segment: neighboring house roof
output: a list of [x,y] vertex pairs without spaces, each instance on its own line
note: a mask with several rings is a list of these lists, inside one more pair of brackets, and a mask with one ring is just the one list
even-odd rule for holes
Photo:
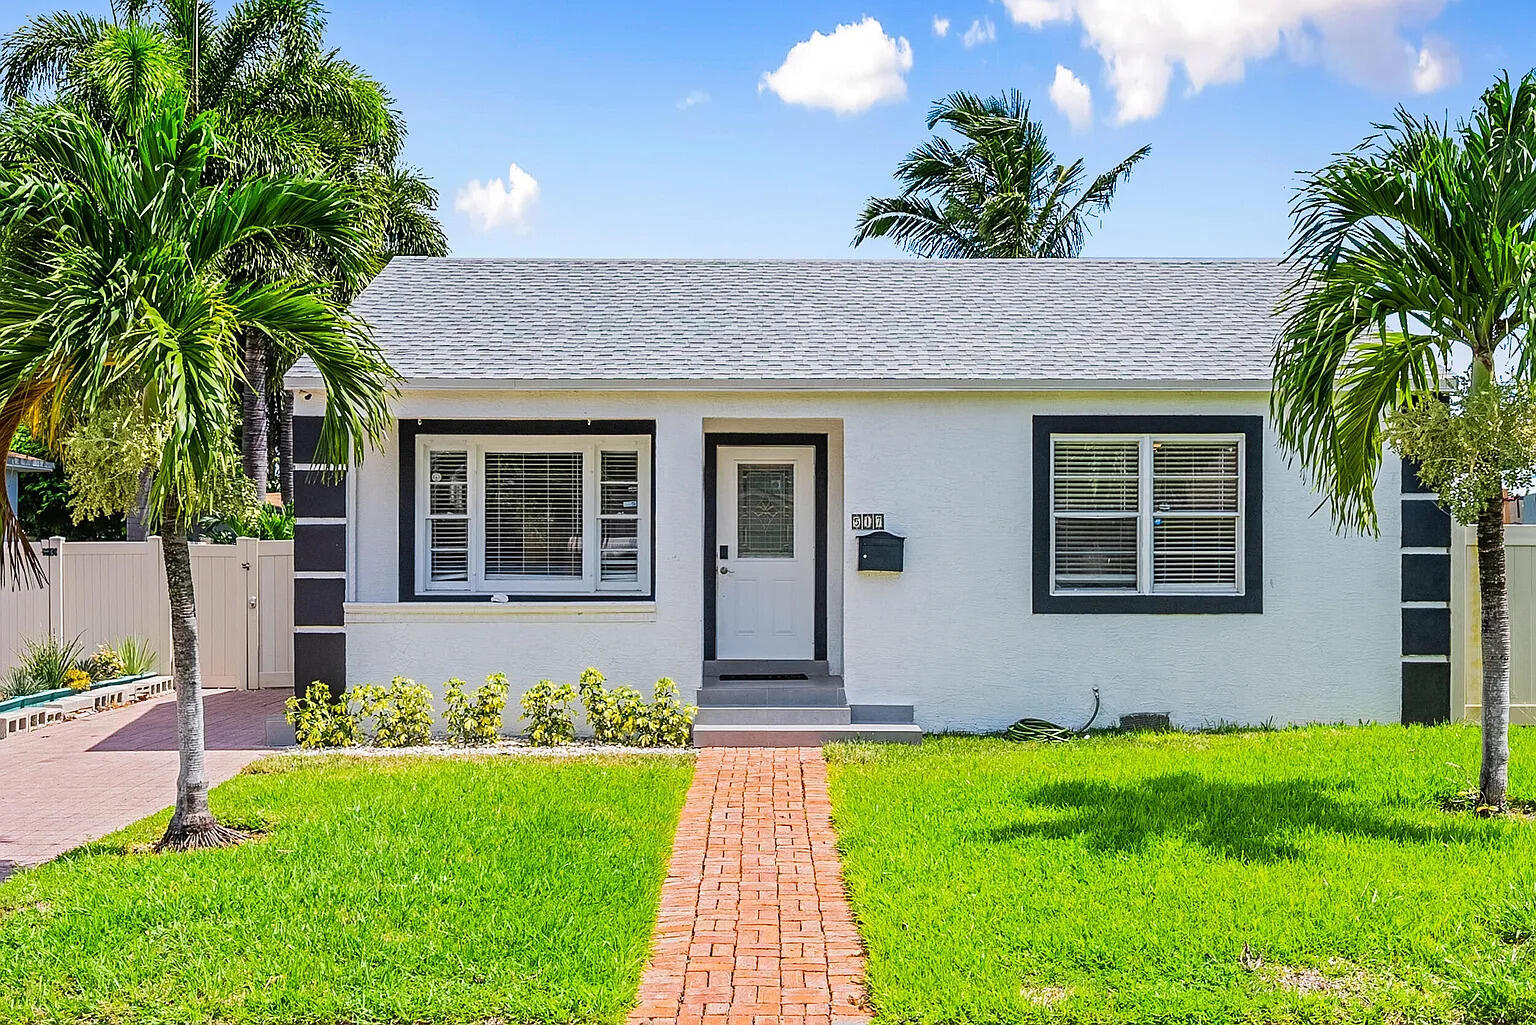
[[55,464],[46,460],[18,452],[12,451],[7,453],[6,464],[6,470],[22,472],[52,472],[55,468]]
[[[606,383],[649,382],[827,383],[838,382],[1055,384],[1081,387],[1223,382],[1259,386],[1267,383],[1278,324],[1272,311],[1290,275],[1276,260],[548,260],[397,258],[365,289],[353,309],[368,321],[389,360],[408,382]],[[297,387],[315,381],[315,369],[306,361],[288,376]]]

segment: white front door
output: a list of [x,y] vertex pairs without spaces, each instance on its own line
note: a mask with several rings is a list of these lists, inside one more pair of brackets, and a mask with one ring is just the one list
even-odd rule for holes
[[717,450],[717,542],[718,546],[716,658],[723,659],[810,659],[814,657],[815,574],[814,474],[815,450],[808,446],[720,446]]

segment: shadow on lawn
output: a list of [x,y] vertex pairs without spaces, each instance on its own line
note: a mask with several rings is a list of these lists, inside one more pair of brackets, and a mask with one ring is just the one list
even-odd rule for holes
[[1300,858],[1307,852],[1295,840],[1308,831],[1413,844],[1436,844],[1487,841],[1488,833],[1477,824],[1447,818],[1443,824],[1425,825],[1381,814],[1360,804],[1341,801],[1338,794],[1352,784],[1305,779],[1276,782],[1237,783],[1216,781],[1191,773],[1171,773],[1127,784],[1098,781],[1064,781],[1047,784],[1023,794],[1020,803],[1027,807],[1068,813],[1045,821],[1017,822],[987,830],[984,837],[996,843],[1030,837],[1079,839],[1090,850],[1109,852],[1139,851],[1160,838],[1180,838],[1232,859],[1270,862]]

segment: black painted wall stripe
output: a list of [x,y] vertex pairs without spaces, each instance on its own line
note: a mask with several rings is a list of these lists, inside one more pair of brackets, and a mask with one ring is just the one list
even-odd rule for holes
[[[1405,659],[1409,656],[1433,656],[1435,661],[1402,661],[1401,666],[1401,722],[1428,724],[1448,721],[1451,714],[1451,617],[1450,612],[1451,558],[1449,551],[1452,535],[1450,517],[1432,497],[1402,499],[1402,548],[1446,549],[1435,553],[1405,552],[1401,558],[1400,600],[1404,603],[1435,603],[1401,608],[1401,652]],[[1402,494],[1425,496],[1432,494],[1419,478],[1415,462],[1402,460]]]
[[343,571],[347,568],[345,550],[346,524],[313,524],[300,521],[295,524],[294,553],[294,567],[296,571]]
[[1405,602],[1440,602],[1448,600],[1450,588],[1451,558],[1449,554],[1433,554],[1411,553],[1402,555],[1401,565],[1402,573],[1401,600]]
[[1402,685],[1403,697],[1402,724],[1430,724],[1449,721],[1451,715],[1450,698],[1450,664],[1446,662],[1403,662],[1402,667]]
[[294,620],[296,626],[344,626],[343,606],[346,582],[344,578],[309,578],[299,577],[294,580]]
[[1419,608],[1411,607],[1402,609],[1402,655],[1426,655],[1449,656],[1451,644],[1450,608]]
[[295,474],[294,487],[294,499],[296,514],[302,517],[345,517],[347,513],[346,500],[345,473],[337,477],[312,471],[300,471]]
[[313,463],[323,417],[295,415],[293,421],[294,461],[299,464]]
[[1406,548],[1428,547],[1433,548],[1449,548],[1451,539],[1451,521],[1449,515],[1434,500],[1418,499],[1407,499],[1402,501],[1402,545]]
[[330,633],[296,632],[294,636],[294,685],[296,694],[303,695],[313,681],[319,681],[329,686],[334,694],[339,694],[346,689],[346,635],[341,632]]

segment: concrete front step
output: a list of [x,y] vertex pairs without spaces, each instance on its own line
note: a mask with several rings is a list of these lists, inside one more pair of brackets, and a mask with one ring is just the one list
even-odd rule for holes
[[917,744],[921,742],[922,731],[914,724],[852,723],[843,725],[695,725],[692,733],[695,747],[813,747],[836,741],[864,741]]
[[706,660],[703,664],[703,677],[716,678],[726,675],[786,675],[801,674],[811,677],[826,677],[829,673],[829,663],[825,660],[791,660],[738,659],[734,660]]
[[850,708],[846,703],[839,706],[718,705],[700,706],[695,719],[696,725],[845,725],[851,722]]
[[700,707],[713,706],[731,706],[816,707],[846,706],[848,702],[841,678],[824,677],[819,680],[801,681],[734,682],[705,679],[698,693],[697,703]]

